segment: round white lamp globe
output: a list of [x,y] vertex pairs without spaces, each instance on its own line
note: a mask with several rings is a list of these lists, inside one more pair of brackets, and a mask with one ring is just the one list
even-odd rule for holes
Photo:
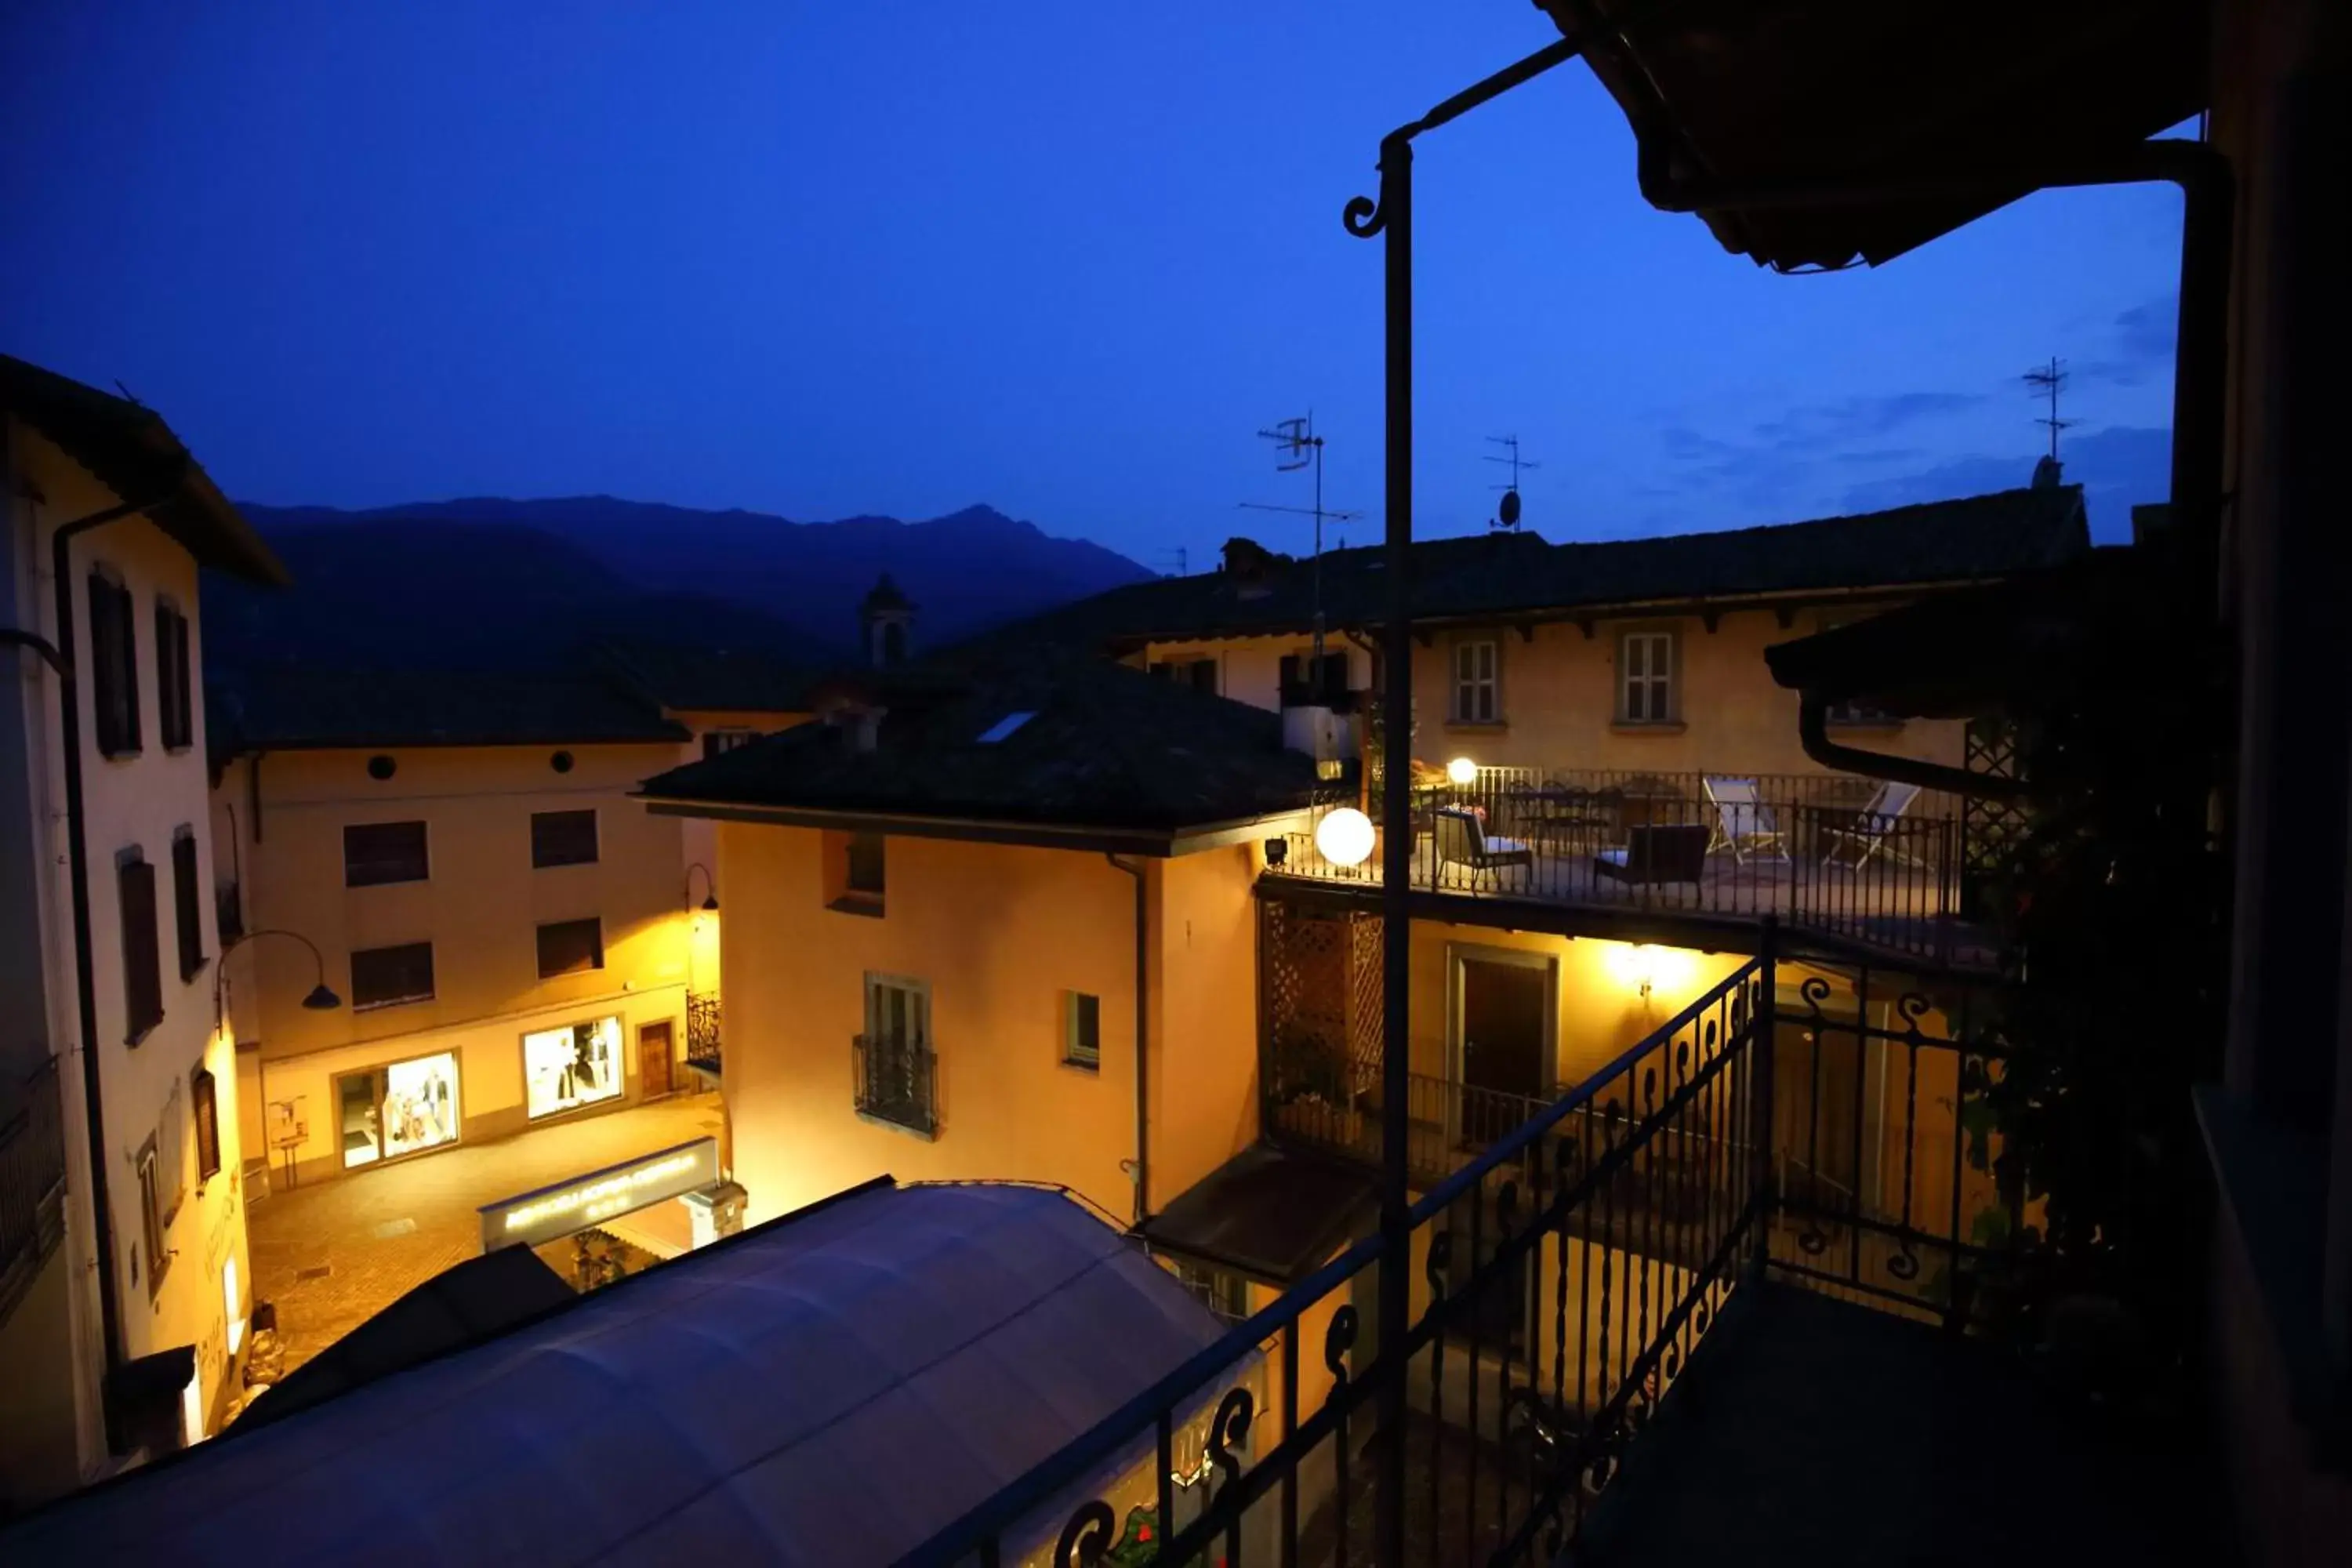
[[1450,782],[1457,785],[1466,786],[1475,783],[1477,775],[1477,765],[1468,757],[1456,757],[1447,764],[1446,773]]
[[1325,816],[1315,829],[1315,841],[1321,855],[1332,864],[1352,868],[1364,862],[1373,851],[1375,837],[1373,824],[1364,813],[1352,807],[1341,807]]

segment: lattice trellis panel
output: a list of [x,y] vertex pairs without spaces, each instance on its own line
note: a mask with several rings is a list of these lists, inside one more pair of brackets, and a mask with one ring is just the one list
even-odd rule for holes
[[[1980,890],[2001,870],[2029,829],[2027,814],[2017,805],[1970,795],[1962,805],[1963,906],[1972,910],[1979,908]],[[2000,779],[2019,776],[2015,731],[2005,720],[1979,719],[1969,722],[1965,735],[1964,764],[1969,771]]]
[[1264,1070],[1266,1089],[1278,1098],[1299,1089],[1344,1099],[1379,1080],[1382,1016],[1380,924],[1376,918],[1352,913],[1319,913],[1303,910],[1276,900],[1260,903]]

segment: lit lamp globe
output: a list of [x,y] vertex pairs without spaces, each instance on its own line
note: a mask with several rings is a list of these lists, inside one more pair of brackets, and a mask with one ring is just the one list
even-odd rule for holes
[[1345,868],[1361,865],[1371,854],[1375,839],[1373,824],[1364,813],[1352,807],[1341,807],[1324,816],[1314,830],[1318,849],[1327,861]]
[[1477,774],[1477,765],[1468,757],[1456,757],[1447,764],[1446,774],[1450,782],[1458,786],[1465,786],[1475,784]]

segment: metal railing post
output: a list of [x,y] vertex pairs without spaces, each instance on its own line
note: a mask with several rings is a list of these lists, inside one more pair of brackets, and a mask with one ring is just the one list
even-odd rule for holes
[[1754,1142],[1755,1219],[1759,1228],[1750,1260],[1750,1280],[1762,1281],[1769,1259],[1772,1220],[1778,1212],[1780,1196],[1772,1161],[1774,1120],[1774,1049],[1777,1028],[1777,966],[1780,942],[1778,920],[1768,914],[1763,922],[1759,958],[1758,998],[1749,1018],[1752,1091],[1751,1132]]

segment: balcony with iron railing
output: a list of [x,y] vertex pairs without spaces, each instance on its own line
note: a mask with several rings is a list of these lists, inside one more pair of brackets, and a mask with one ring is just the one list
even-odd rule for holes
[[721,1037],[723,1016],[721,998],[716,994],[689,991],[687,996],[687,1045],[685,1061],[688,1068],[706,1079],[710,1088],[717,1088],[722,1077],[723,1060]]
[[861,1034],[853,1038],[854,1107],[859,1116],[929,1137],[936,1137],[940,1126],[937,1100],[937,1058],[921,1037]]
[[[1446,1085],[1412,1085],[1415,1190],[1402,1231],[1370,1235],[908,1559],[929,1563],[1011,1562],[1039,1542],[1049,1563],[1142,1562],[1286,1564],[1891,1560],[1909,1542],[1923,1561],[2176,1561],[2208,1522],[2171,1428],[2131,1432],[2037,1384],[2031,1362],[1971,1333],[1973,1291],[2035,1217],[1995,1186],[2003,1143],[1984,1113],[2006,1058],[1965,994],[1922,995],[1909,977],[1853,969],[1835,995],[1809,960],[1801,981],[1766,949],[1601,1070],[1506,1128],[1480,1121],[1516,1114]],[[1095,1491],[1106,1457],[1156,1446],[1161,1456],[1206,1450],[1200,1467],[1158,1466],[1156,1497],[1116,1510]],[[1316,1110],[1332,1143],[1379,1158],[1379,1118],[1333,1098]],[[1408,1312],[1380,1334],[1371,1289],[1385,1267],[1406,1271]],[[1240,1373],[1261,1352],[1276,1371],[1255,1385]],[[2000,1507],[2030,1476],[2034,1507]],[[1366,1089],[1339,1072],[1334,1096]]]
[[[1765,918],[1864,950],[1963,969],[1992,964],[1990,937],[1969,917],[1963,885],[1970,851],[1959,801],[1942,793],[1843,774],[1713,774],[1480,766],[1469,779],[1413,786],[1411,885],[1416,892],[1491,911],[1526,906],[1682,919],[1695,925],[1752,928]],[[1382,856],[1361,839],[1323,830],[1333,814],[1359,806],[1352,792],[1334,792],[1312,810],[1307,829],[1286,835],[1270,880],[1371,892],[1382,882]]]
[[0,1094],[0,1321],[5,1321],[63,1237],[66,1151],[58,1065],[54,1057]]

